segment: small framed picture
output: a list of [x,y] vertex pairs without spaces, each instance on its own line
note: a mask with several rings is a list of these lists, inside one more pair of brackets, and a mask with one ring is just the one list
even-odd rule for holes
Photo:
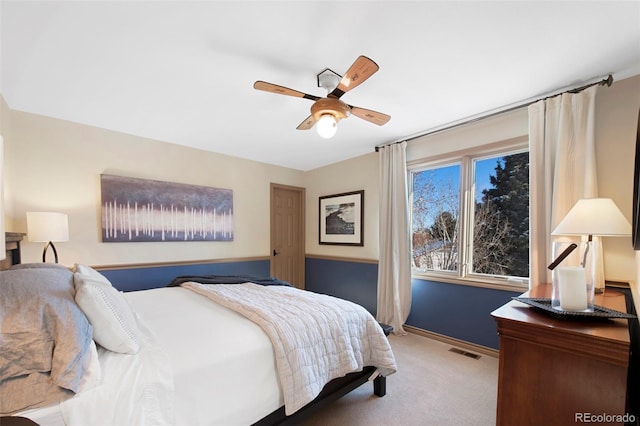
[[357,191],[319,197],[319,244],[363,246],[364,244],[363,234],[364,216],[364,190]]

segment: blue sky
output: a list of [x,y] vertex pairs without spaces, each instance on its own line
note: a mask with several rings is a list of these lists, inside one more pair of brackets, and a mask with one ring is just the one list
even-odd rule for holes
[[495,168],[499,160],[502,165],[505,165],[501,157],[498,158],[494,157],[493,158],[482,160],[478,160],[476,163],[476,191],[475,198],[477,202],[481,201],[482,194],[482,190],[485,189],[491,188],[489,177],[491,175],[495,176]]
[[[482,197],[482,190],[491,188],[490,180],[490,176],[495,174],[495,168],[498,161],[502,162],[502,157],[493,157],[491,158],[476,161],[476,170],[475,174],[476,184],[476,188],[475,197],[476,201],[480,201]],[[436,184],[443,184],[448,183],[452,185],[453,190],[459,193],[460,184],[460,166],[456,164],[450,166],[446,166],[431,170],[434,174],[434,179]],[[414,184],[420,184],[419,174]],[[432,218],[429,222],[433,220]]]
[[[476,161],[476,200],[479,201],[482,195],[482,190],[491,187],[489,176],[491,175],[495,175],[495,168],[499,160],[502,164],[502,157],[495,157]],[[452,165],[439,168],[434,170],[435,174],[435,181],[444,183],[450,181],[453,185],[454,189],[459,190],[460,168],[458,165]]]

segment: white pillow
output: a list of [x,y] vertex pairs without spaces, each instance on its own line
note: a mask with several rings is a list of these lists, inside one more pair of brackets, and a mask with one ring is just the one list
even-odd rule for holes
[[73,281],[76,293],[81,287],[87,284],[109,288],[114,288],[110,282],[88,275],[85,275],[77,272],[73,274]]
[[93,337],[96,342],[106,349],[115,352],[127,354],[136,354],[140,348],[138,326],[134,315],[124,296],[119,291],[112,287],[108,287],[104,285],[91,283],[90,280],[84,279],[82,285],[76,289],[75,300],[87,317],[93,328]]
[[90,280],[91,283],[97,284],[101,283],[108,286],[112,286],[111,282],[102,274],[94,269],[86,265],[79,264],[75,264],[74,269],[74,283],[77,290],[79,284],[83,284],[81,282],[79,283],[77,279],[79,273],[85,280]]

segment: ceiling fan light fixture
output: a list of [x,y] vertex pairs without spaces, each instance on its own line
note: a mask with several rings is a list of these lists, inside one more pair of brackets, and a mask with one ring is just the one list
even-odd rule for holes
[[332,137],[336,134],[337,128],[337,121],[333,115],[329,114],[323,114],[317,122],[316,125],[318,134],[323,138],[328,139]]
[[325,98],[309,94],[285,87],[259,80],[254,82],[253,89],[284,95],[307,99],[315,102],[311,107],[311,115],[304,119],[295,129],[299,130],[308,130],[317,124],[318,133],[324,138],[329,138],[334,136],[337,130],[337,122],[348,117],[352,114],[364,120],[380,126],[386,124],[391,117],[375,111],[349,105],[340,99],[342,95],[360,85],[379,69],[378,65],[368,57],[360,55],[349,68],[343,77],[328,68],[317,74],[318,86],[324,88],[329,92]]
[[318,87],[322,87],[326,89],[328,93],[332,92],[338,85],[340,83],[342,76],[327,68],[317,75]]

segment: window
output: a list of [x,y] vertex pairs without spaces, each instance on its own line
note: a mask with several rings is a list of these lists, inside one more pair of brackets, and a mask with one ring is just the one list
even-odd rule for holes
[[416,162],[410,164],[412,216],[412,267],[414,274],[434,275],[472,279],[476,281],[526,283],[529,275],[529,156],[526,145],[520,142],[486,152],[479,150],[444,159]]

